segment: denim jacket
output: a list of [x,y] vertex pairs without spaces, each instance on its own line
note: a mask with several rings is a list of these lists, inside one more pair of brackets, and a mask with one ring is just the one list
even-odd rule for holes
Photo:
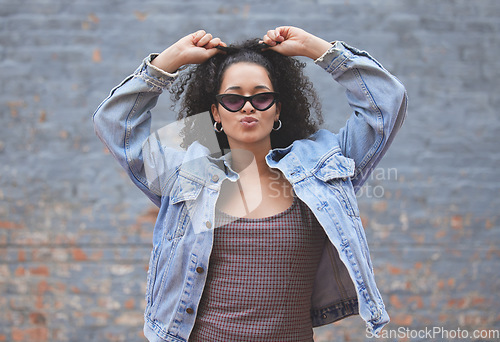
[[[347,99],[353,111],[346,124],[337,134],[321,129],[307,139],[297,140],[287,148],[271,150],[265,158],[269,167],[280,170],[293,187],[294,192],[312,211],[324,229],[328,238],[318,267],[311,303],[311,316],[314,327],[330,323],[357,313],[366,321],[368,331],[376,335],[389,320],[383,301],[375,283],[373,269],[355,195],[387,150],[406,117],[406,91],[402,84],[367,53],[353,48],[342,42],[336,42],[325,54],[315,61],[346,89]],[[150,55],[135,72],[118,85],[97,109],[93,117],[96,132],[136,185],[160,208],[153,234],[153,244],[148,273],[144,332],[149,341],[187,341],[195,322],[197,309],[205,284],[214,235],[214,211],[222,182],[226,180],[234,181],[238,176],[223,159],[212,158],[207,148],[196,142],[184,151],[173,150],[164,146],[151,135],[151,111],[163,90],[171,85],[177,75],[164,72],[149,63],[156,55]],[[162,175],[159,181],[148,181],[147,173],[152,170]]]

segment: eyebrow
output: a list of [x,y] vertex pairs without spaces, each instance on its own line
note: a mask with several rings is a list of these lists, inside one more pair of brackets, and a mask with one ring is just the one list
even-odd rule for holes
[[[239,90],[242,88],[239,86],[230,86],[232,87],[228,87],[224,92],[227,92],[229,90]],[[253,88],[255,89],[264,89],[271,90],[270,88],[264,85],[258,85]]]

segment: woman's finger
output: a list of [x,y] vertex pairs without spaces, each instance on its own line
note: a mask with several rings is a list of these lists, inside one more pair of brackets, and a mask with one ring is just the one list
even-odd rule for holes
[[214,38],[207,43],[204,47],[208,49],[213,48],[220,45],[225,46],[226,44],[222,42],[220,38],[216,37],[218,38]]
[[195,45],[197,45],[201,38],[202,39],[206,33],[204,30],[198,30],[192,34],[192,43]]
[[276,44],[276,42],[267,35],[264,36],[262,41],[266,44],[270,46],[275,46]]
[[286,29],[286,27],[279,27],[275,29],[276,35],[276,36],[275,40],[279,43],[285,41],[288,37],[288,33]]
[[277,28],[273,30],[269,30],[267,33],[267,36],[272,40],[278,42],[280,42],[284,39],[281,36],[280,30]]
[[268,30],[267,34],[266,34],[269,39],[274,40],[276,36],[276,30]]
[[205,48],[209,49],[210,48],[214,48],[214,47],[219,45],[221,41],[220,38],[217,37],[212,39],[205,45]]
[[206,33],[198,42],[196,45],[199,47],[203,47],[204,46],[212,40],[212,35],[210,33]]
[[270,46],[275,46],[280,43],[284,41],[283,37],[279,36],[275,37],[274,39],[270,37],[267,35],[265,35],[262,41],[266,44]]
[[274,46],[284,41],[285,39],[284,35],[281,34],[281,27],[273,30],[269,30],[265,36],[264,36],[263,40],[267,45]]

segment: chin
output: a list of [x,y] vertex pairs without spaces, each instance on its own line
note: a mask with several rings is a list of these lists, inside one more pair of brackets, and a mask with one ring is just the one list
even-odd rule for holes
[[260,136],[254,135],[250,135],[246,134],[246,135],[238,137],[239,138],[232,138],[231,137],[230,142],[232,141],[235,145],[251,145],[269,143],[269,146],[271,141],[271,140],[269,135],[265,136],[259,135]]

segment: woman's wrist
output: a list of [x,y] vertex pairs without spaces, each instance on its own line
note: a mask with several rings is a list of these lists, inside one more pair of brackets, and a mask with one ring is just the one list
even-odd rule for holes
[[332,44],[320,38],[313,35],[311,35],[306,44],[306,48],[304,54],[304,56],[308,57],[314,60],[318,59],[320,57],[325,54],[325,52],[329,50],[332,46]]
[[154,59],[151,63],[154,66],[168,73],[174,73],[185,64],[179,61],[179,56],[180,54],[173,45],[165,50]]

